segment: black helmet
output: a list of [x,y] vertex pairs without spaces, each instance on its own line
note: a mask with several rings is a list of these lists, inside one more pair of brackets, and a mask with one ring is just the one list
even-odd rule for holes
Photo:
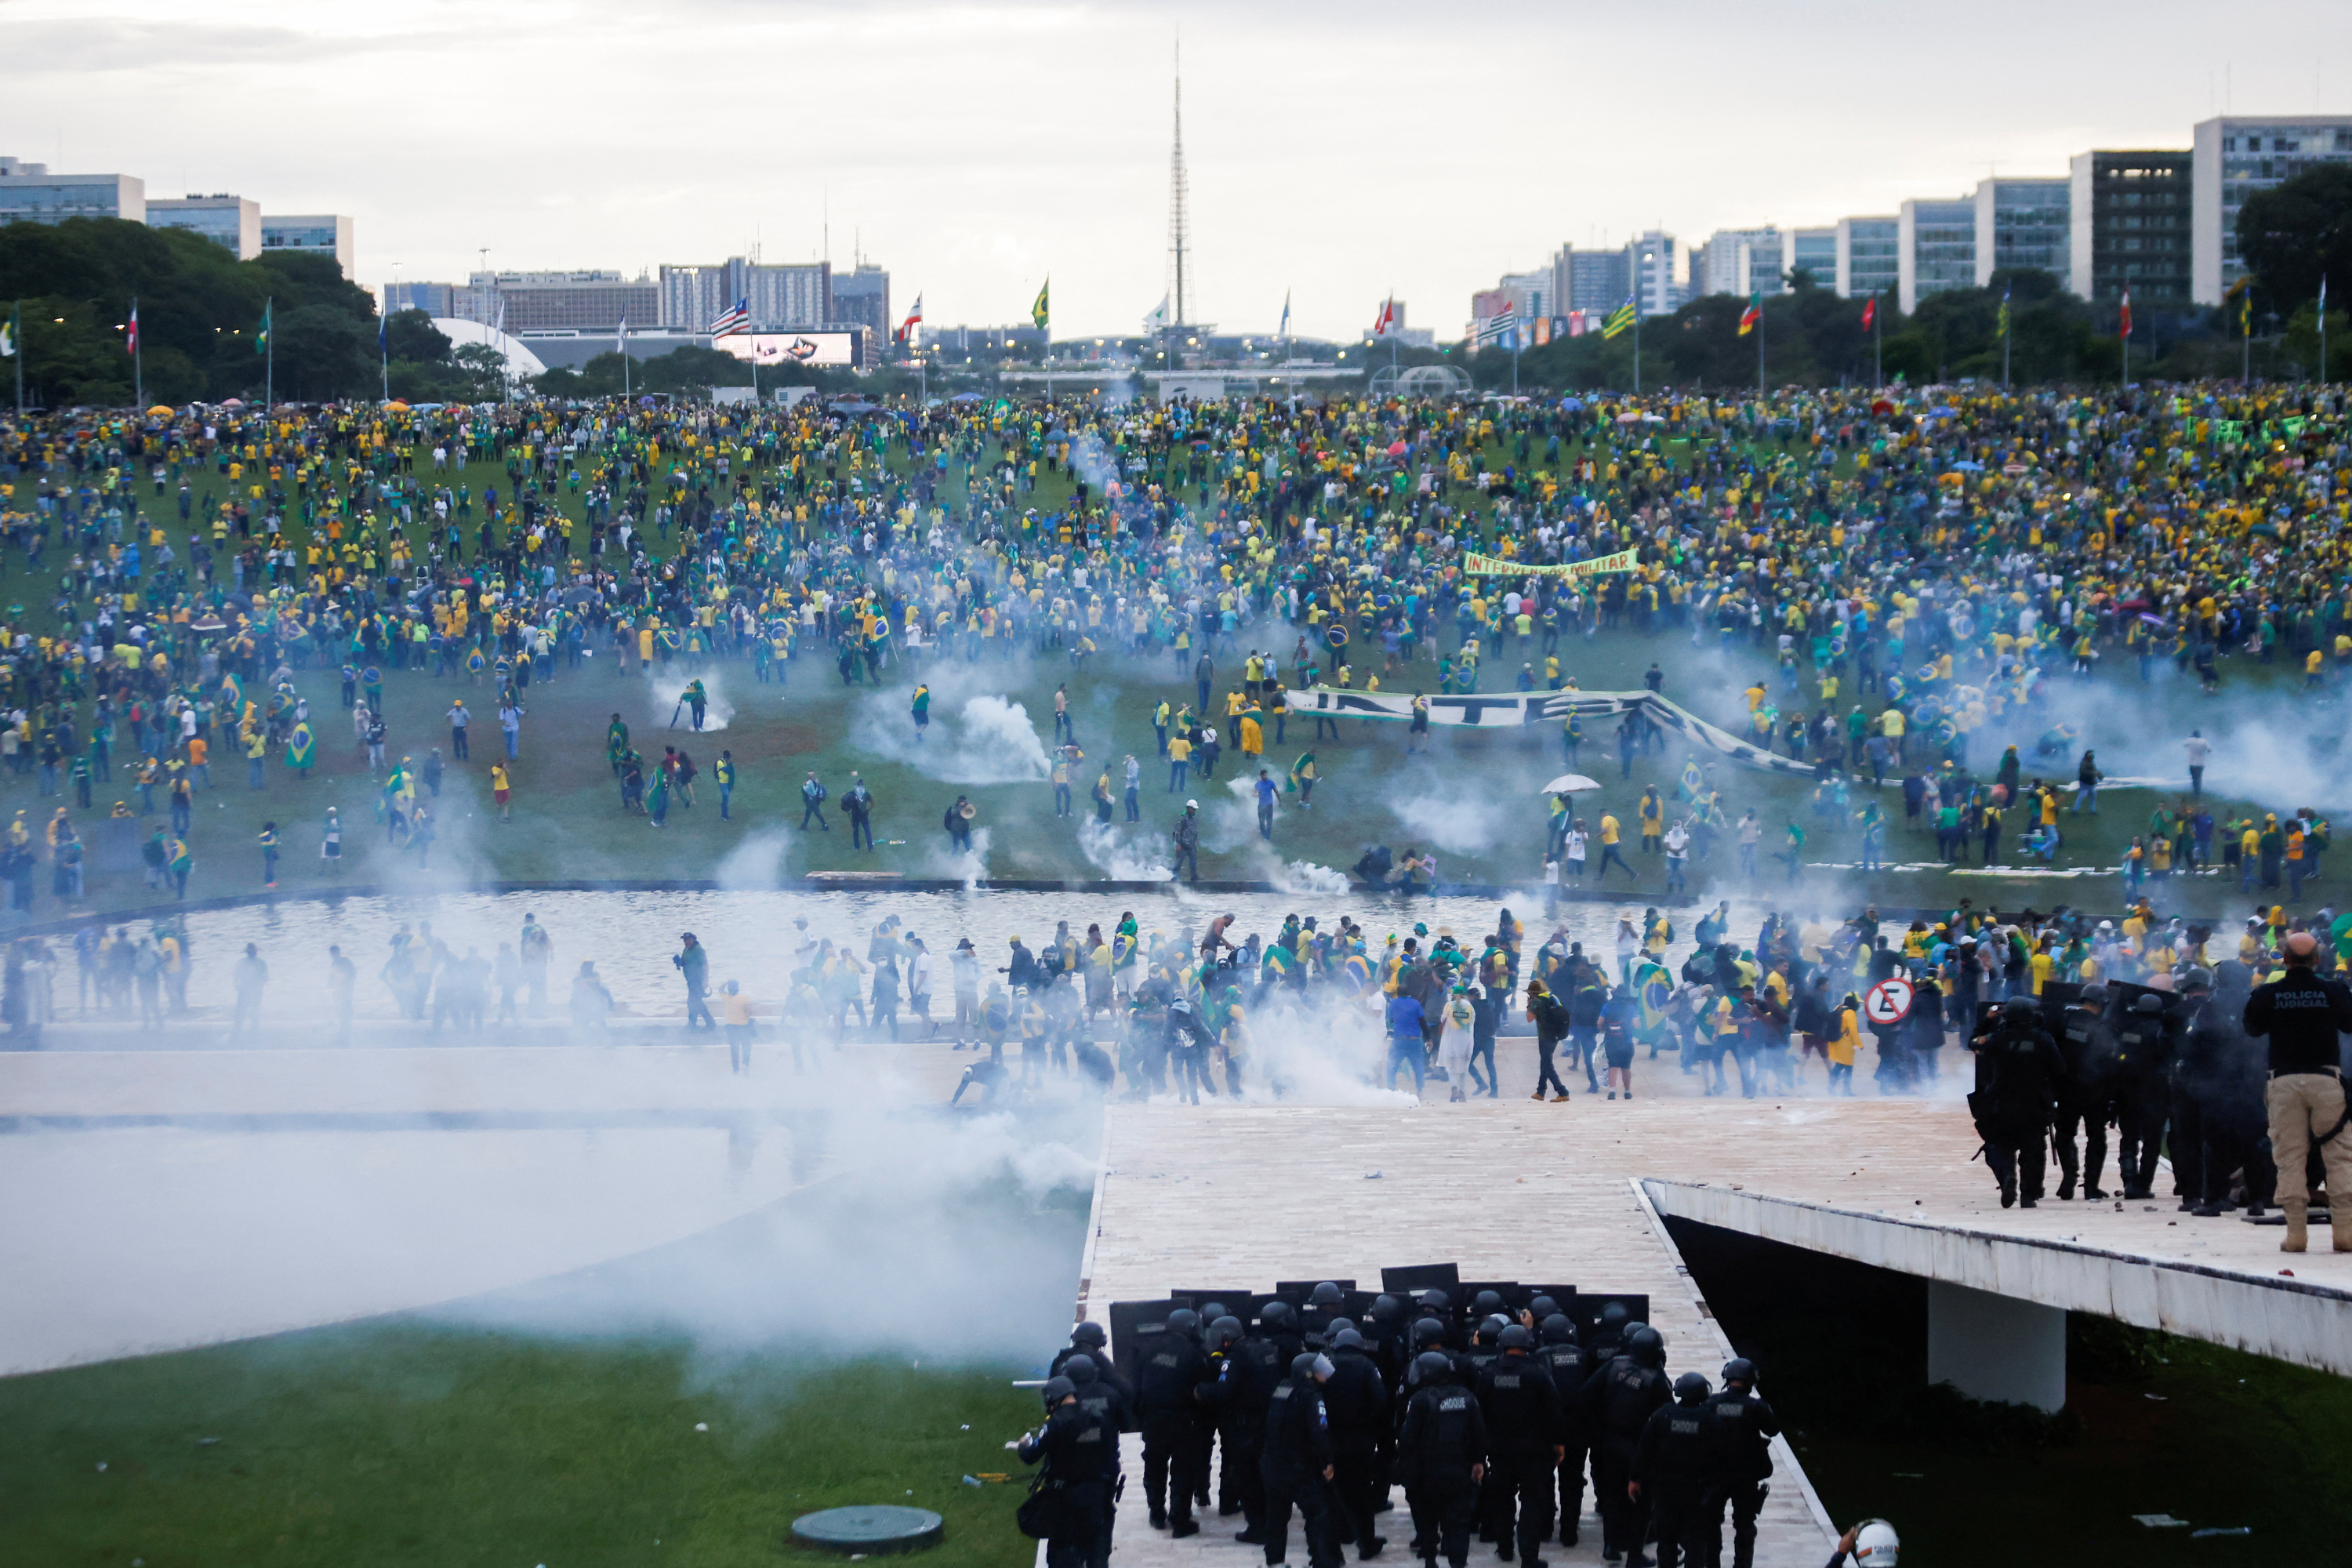
[[2191,966],[2182,977],[2180,984],[2183,990],[2204,990],[2210,992],[2213,987],[2214,976],[2211,971],[2201,966]]
[[1442,1317],[1450,1314],[1452,1309],[1450,1300],[1443,1290],[1433,1289],[1423,1291],[1420,1297],[1420,1304],[1425,1312],[1431,1315]]
[[1202,1321],[1213,1326],[1217,1320],[1229,1315],[1229,1310],[1223,1303],[1217,1301],[1205,1302],[1198,1309],[1199,1316]]
[[1530,1330],[1521,1324],[1510,1324],[1502,1330],[1497,1342],[1501,1349],[1506,1351],[1517,1350],[1524,1351],[1534,1347],[1535,1336]]
[[2023,996],[2012,996],[2002,1005],[2002,1016],[2004,1022],[2012,1026],[2022,1026],[2032,1024],[2039,1016],[2039,1008],[2031,998]]
[[2141,994],[2134,999],[2132,1009],[2136,1014],[2146,1015],[2160,1014],[2163,1009],[2162,997],[2153,991]]
[[1721,1370],[1721,1377],[1727,1388],[1735,1384],[1752,1387],[1756,1380],[1756,1370],[1753,1362],[1744,1357],[1737,1357],[1726,1363]]
[[1541,1320],[1540,1328],[1543,1342],[1549,1344],[1574,1344],[1578,1342],[1578,1334],[1573,1321],[1563,1314],[1555,1312]]
[[1616,1330],[1622,1331],[1628,1327],[1630,1316],[1629,1310],[1622,1302],[1612,1301],[1604,1306],[1600,1319],[1601,1326],[1605,1330]]
[[1441,1352],[1425,1351],[1416,1357],[1414,1364],[1420,1378],[1424,1383],[1447,1377],[1452,1373],[1452,1361]]
[[1444,1325],[1434,1319],[1423,1318],[1414,1322],[1412,1332],[1412,1342],[1417,1347],[1442,1343],[1445,1336]]
[[1317,1372],[1318,1363],[1323,1363],[1323,1358],[1317,1352],[1303,1352],[1294,1357],[1290,1364],[1290,1375],[1296,1379],[1311,1379]]
[[1317,1308],[1330,1308],[1343,1304],[1345,1297],[1339,1287],[1333,1281],[1324,1281],[1317,1284],[1310,1293],[1308,1305]]
[[1087,1321],[1077,1323],[1072,1331],[1071,1338],[1074,1344],[1098,1347],[1108,1342],[1105,1328],[1098,1322]]
[[1559,1310],[1552,1296],[1539,1294],[1533,1298],[1528,1305],[1528,1312],[1539,1323]]
[[1677,1400],[1686,1404],[1695,1403],[1706,1397],[1710,1391],[1708,1381],[1703,1375],[1694,1372],[1682,1374],[1675,1381],[1674,1393]]
[[1045,1406],[1049,1410],[1054,1409],[1065,1399],[1075,1396],[1076,1387],[1067,1376],[1056,1376],[1047,1381],[1042,1392]]
[[1260,1322],[1268,1330],[1286,1330],[1296,1326],[1296,1312],[1288,1302],[1277,1299],[1267,1302],[1260,1310]]
[[1663,1338],[1656,1330],[1645,1324],[1636,1324],[1628,1330],[1624,1342],[1627,1353],[1640,1364],[1655,1369],[1662,1368],[1664,1357],[1664,1347]]
[[1200,1322],[1199,1315],[1191,1309],[1180,1308],[1170,1313],[1165,1321],[1166,1331],[1177,1334],[1190,1334],[1197,1331]]
[[1091,1356],[1075,1353],[1065,1361],[1060,1375],[1065,1377],[1076,1386],[1082,1387],[1094,1384],[1099,1378],[1099,1370]]
[[1332,1348],[1356,1349],[1360,1350],[1364,1348],[1365,1342],[1360,1333],[1354,1327],[1340,1327],[1331,1335],[1329,1342]]
[[2108,992],[2105,984],[2095,981],[2085,985],[2080,994],[2080,1000],[2085,1004],[2103,1005],[2108,1000]]
[[1473,1310],[1482,1317],[1501,1312],[1505,1304],[1500,1293],[1491,1289],[1478,1291],[1473,1302]]
[[1372,1305],[1370,1316],[1372,1321],[1386,1324],[1401,1321],[1402,1318],[1402,1306],[1393,1295],[1383,1294],[1376,1298]]
[[1244,1334],[1244,1329],[1238,1319],[1228,1314],[1219,1316],[1211,1323],[1208,1332],[1208,1348],[1213,1351],[1223,1348],[1240,1340]]

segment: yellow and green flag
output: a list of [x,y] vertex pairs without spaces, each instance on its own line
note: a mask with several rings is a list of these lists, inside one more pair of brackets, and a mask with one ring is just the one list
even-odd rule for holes
[[1042,286],[1031,311],[1034,325],[1042,331],[1049,324],[1049,300],[1050,278]]
[[1612,339],[1634,324],[1635,319],[1635,304],[1630,298],[1605,320],[1601,332],[1604,339]]

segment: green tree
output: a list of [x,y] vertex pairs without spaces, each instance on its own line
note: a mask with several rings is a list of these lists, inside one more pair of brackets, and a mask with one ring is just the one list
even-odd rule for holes
[[2239,255],[2253,274],[2264,304],[2283,316],[2298,304],[2315,298],[2322,277],[2333,278],[2336,290],[2352,285],[2352,164],[2331,163],[2317,165],[2278,185],[2250,196],[2241,208],[2238,224]]

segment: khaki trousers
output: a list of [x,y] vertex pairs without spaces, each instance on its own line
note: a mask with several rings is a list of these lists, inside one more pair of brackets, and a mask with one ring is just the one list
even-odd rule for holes
[[[2266,1085],[2265,1099],[2273,1158],[2278,1173],[2278,1196],[2282,1207],[2307,1207],[2309,1197],[2305,1173],[2310,1142],[2328,1133],[2343,1118],[2347,1103],[2344,1085],[2336,1074],[2315,1072],[2273,1076]],[[2326,1182],[2332,1204],[2352,1208],[2352,1129],[2347,1129],[2322,1146]]]

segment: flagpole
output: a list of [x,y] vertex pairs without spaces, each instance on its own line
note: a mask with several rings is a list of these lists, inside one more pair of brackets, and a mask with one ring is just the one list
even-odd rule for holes
[[134,401],[142,410],[145,405],[143,392],[143,344],[137,326],[137,299],[134,295],[131,301],[132,340],[131,346],[134,358]]
[[265,413],[274,405],[274,296],[266,298],[264,320],[271,321],[271,327],[265,337]]
[[2000,327],[2003,344],[2003,374],[2002,385],[2004,393],[2011,389],[2011,347],[2012,332],[2009,306],[2010,293],[2005,289],[2000,310]]
[[2319,381],[2323,388],[2326,381],[2327,349],[2326,341],[2326,280],[2324,273],[2319,289],[2317,306],[2319,350]]
[[17,300],[13,308],[14,322],[13,333],[16,363],[16,412],[20,421],[24,413],[24,365],[28,351],[22,329],[21,300]]
[[625,318],[621,323],[620,348],[624,360],[625,382],[625,400],[631,396],[633,393],[631,372],[631,362],[626,344],[626,326]]
[[1638,396],[1641,391],[1641,330],[1643,312],[1637,290],[1634,303],[1633,330],[1634,335],[1633,356],[1633,394]]
[[1876,390],[1883,391],[1885,384],[1883,368],[1883,322],[1880,318],[1882,314],[1874,309],[1872,312],[1872,325],[1874,340],[1874,372]]
[[1764,331],[1764,314],[1759,293],[1757,304],[1757,313],[1756,334],[1758,338],[1757,353],[1759,400],[1764,399],[1766,380]]

